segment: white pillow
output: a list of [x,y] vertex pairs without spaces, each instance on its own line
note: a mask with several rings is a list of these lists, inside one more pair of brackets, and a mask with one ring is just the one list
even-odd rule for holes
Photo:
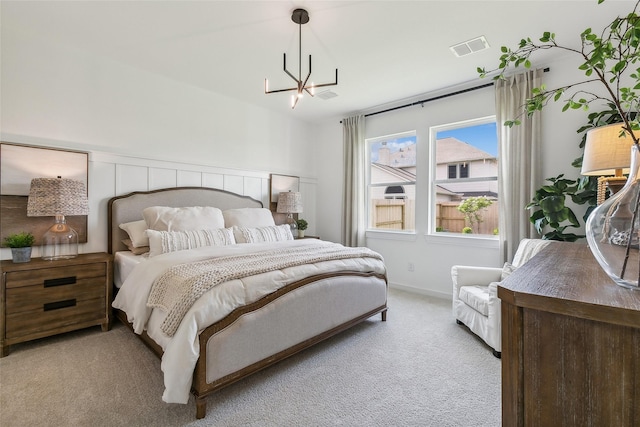
[[171,207],[155,206],[146,208],[142,212],[148,228],[157,231],[174,231],[197,230],[210,230],[224,228],[224,220],[221,209],[213,207],[204,207],[200,206],[175,208]]
[[236,209],[229,209],[222,212],[225,223],[225,227],[231,227],[235,226],[240,227],[259,227],[276,226],[271,211],[265,208],[238,208]]
[[147,236],[145,232],[148,228],[145,219],[121,224],[119,226],[122,230],[126,231],[134,247],[143,247],[149,245],[149,241]]
[[167,231],[147,230],[150,245],[149,257],[171,252],[184,250],[206,246],[222,246],[235,244],[234,234],[231,228],[214,229],[177,231]]
[[294,240],[290,226],[287,224],[277,226],[259,227],[254,228],[242,227],[234,227],[234,234],[237,243],[248,243],[269,242],[273,242],[289,240]]

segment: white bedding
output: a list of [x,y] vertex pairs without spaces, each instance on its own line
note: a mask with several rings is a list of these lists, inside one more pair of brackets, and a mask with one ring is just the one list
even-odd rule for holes
[[335,244],[314,239],[301,239],[272,243],[259,243],[204,247],[158,255],[136,265],[123,283],[113,303],[113,307],[124,311],[135,332],[139,334],[146,330],[149,336],[164,349],[161,366],[164,376],[165,389],[162,400],[169,403],[187,403],[191,386],[193,372],[199,353],[198,333],[208,326],[222,319],[236,308],[255,301],[290,283],[314,274],[347,270],[368,272],[385,273],[384,262],[374,258],[356,258],[330,261],[293,267],[221,283],[204,294],[189,310],[172,338],[161,332],[160,327],[166,315],[162,310],[147,308],[147,301],[154,279],[171,266],[187,262],[197,261],[217,256],[239,255],[259,251],[303,246],[330,245]]
[[118,251],[114,257],[114,283],[117,288],[120,288],[128,276],[133,270],[136,265],[148,259],[148,254],[136,255],[129,251]]

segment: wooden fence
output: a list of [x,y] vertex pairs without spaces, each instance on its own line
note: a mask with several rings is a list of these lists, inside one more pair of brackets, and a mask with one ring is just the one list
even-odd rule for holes
[[[374,199],[372,203],[372,212],[371,227],[378,229],[415,230],[415,201],[407,199]],[[470,226],[463,214],[456,209],[460,202],[444,202],[436,205],[436,226],[438,230],[456,233],[461,233],[464,227]],[[495,202],[487,208],[481,211],[483,221],[473,227],[473,234],[482,234],[493,235],[498,226],[498,202]]]
[[[461,232],[463,228],[471,225],[465,219],[464,214],[456,210],[460,202],[444,202],[436,205],[436,226],[438,230],[456,233]],[[487,208],[481,211],[482,221],[480,224],[474,224],[473,231],[474,234],[485,234],[494,235],[494,230],[498,228],[498,202],[495,202]]]
[[407,199],[376,199],[372,201],[372,217],[371,221],[373,228],[382,229],[409,230],[415,230],[415,201]]

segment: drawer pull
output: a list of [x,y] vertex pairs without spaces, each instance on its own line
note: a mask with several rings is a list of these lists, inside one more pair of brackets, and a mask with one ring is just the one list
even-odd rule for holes
[[69,276],[71,277],[67,277],[52,279],[48,279],[44,280],[44,288],[72,284],[76,283],[76,276]]
[[63,308],[76,306],[76,299],[69,299],[71,300],[66,300],[49,303],[45,303],[44,306],[44,311],[50,311],[59,309]]

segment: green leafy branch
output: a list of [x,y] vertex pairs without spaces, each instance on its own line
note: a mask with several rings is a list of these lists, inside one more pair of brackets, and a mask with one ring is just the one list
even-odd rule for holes
[[[623,122],[622,132],[629,134],[635,144],[639,146],[640,124],[633,114],[640,109],[640,96],[637,91],[640,87],[640,69],[632,66],[640,61],[640,17],[636,14],[640,0],[635,5],[633,11],[624,17],[616,17],[599,35],[589,28],[580,33],[581,47],[577,49],[558,44],[555,33],[545,31],[536,43],[530,38],[522,39],[516,49],[502,47],[499,65],[496,69],[488,71],[484,68],[478,66],[477,71],[481,77],[496,74],[494,80],[502,80],[511,67],[516,68],[522,66],[528,69],[532,64],[531,58],[534,53],[541,50],[558,49],[580,57],[580,64],[577,68],[584,72],[586,80],[551,89],[541,86],[532,90],[532,97],[526,100],[522,114],[514,119],[504,122],[505,126],[520,125],[519,117],[525,114],[529,116],[542,109],[551,102],[564,101],[562,111],[581,109],[587,110],[594,101],[603,101],[614,106]],[[595,81],[604,87],[606,95],[599,95],[582,87]],[[630,86],[622,86],[622,82],[631,82]],[[598,5],[604,1],[599,0]]]

